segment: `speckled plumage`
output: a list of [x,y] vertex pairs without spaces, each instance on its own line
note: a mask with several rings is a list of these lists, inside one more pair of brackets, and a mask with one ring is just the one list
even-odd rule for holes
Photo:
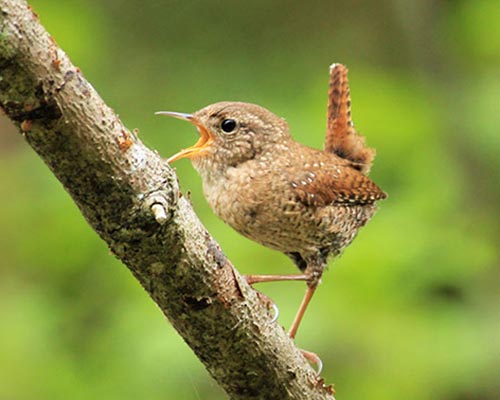
[[[290,331],[290,336],[294,337],[305,310],[319,282],[329,256],[339,255],[352,241],[360,228],[366,224],[376,211],[376,201],[385,198],[386,194],[367,177],[376,152],[365,145],[364,137],[356,133],[351,117],[350,98],[346,67],[335,63],[330,70],[330,82],[325,149],[320,151],[293,141],[286,121],[258,105],[238,102],[223,102],[212,104],[190,115],[168,112],[160,113],[191,121],[198,129],[201,138],[195,145],[172,156],[169,162],[187,156],[201,176],[205,195],[210,206],[219,217],[241,234],[263,245],[287,254],[304,274],[297,277],[307,281],[308,288]],[[295,277],[250,275],[246,278],[251,283],[275,280],[289,280]],[[317,362],[317,356],[308,354],[311,359]]]
[[[384,193],[368,178],[356,169],[351,167],[349,162],[333,153],[313,149],[295,142],[289,134],[286,122],[262,107],[252,104],[233,102],[224,102],[211,105],[193,114],[194,118],[215,133],[213,145],[202,150],[190,159],[202,178],[204,193],[210,206],[220,218],[246,237],[273,249],[290,254],[302,269],[310,257],[320,256],[324,263],[329,255],[337,255],[352,241],[360,227],[366,224],[376,210],[375,201],[385,197]],[[217,128],[224,119],[234,119],[239,123],[238,131],[229,136]]]

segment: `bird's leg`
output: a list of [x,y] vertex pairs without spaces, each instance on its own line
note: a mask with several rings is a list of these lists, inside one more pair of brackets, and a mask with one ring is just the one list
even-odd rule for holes
[[288,334],[293,339],[294,339],[299,326],[305,313],[307,307],[316,289],[317,285],[312,287],[308,285],[307,289],[299,308],[297,312]]
[[[304,274],[286,275],[245,275],[244,277],[250,285],[263,282],[288,281],[307,281],[307,289],[297,313],[288,334],[290,338],[294,339],[308,305],[316,289],[320,282],[325,263],[321,257],[315,258],[308,264],[304,271]],[[322,367],[322,361],[315,353],[304,350],[301,350],[305,358],[310,362],[318,367],[317,371],[318,375],[321,373]],[[273,321],[274,322],[277,318],[277,312]],[[275,313],[277,309],[275,306]],[[263,296],[267,298],[264,294]]]
[[300,305],[291,327],[289,331],[289,336],[295,339],[296,333],[307,308],[314,293],[321,280],[322,272],[323,274],[324,265],[323,263],[313,262],[308,264],[307,268],[305,270],[305,274],[307,277],[307,287],[306,292]]
[[[313,295],[320,282],[324,267],[324,263],[315,263],[315,262],[308,265],[305,271],[308,278],[307,281],[307,289],[290,329],[288,334],[290,338],[295,339],[296,334],[303,317]],[[320,375],[323,365],[321,360],[317,354],[301,349],[302,353],[307,360],[313,364],[317,365],[317,374]]]
[[[284,281],[304,281],[308,279],[308,275],[304,274],[296,274],[294,275],[244,275],[244,277],[250,285],[257,283],[267,282]],[[279,314],[279,310],[276,304],[267,296],[260,292],[258,292],[261,299],[265,301],[269,308],[273,308],[274,312],[274,315],[271,321],[273,324],[278,318]]]
[[247,281],[250,285],[257,283],[267,282],[286,281],[307,281],[310,277],[306,274],[295,274],[293,275],[246,275],[244,276]]

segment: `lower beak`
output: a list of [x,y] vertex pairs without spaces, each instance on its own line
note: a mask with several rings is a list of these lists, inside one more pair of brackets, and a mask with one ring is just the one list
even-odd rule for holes
[[167,162],[170,163],[175,161],[181,158],[191,158],[198,154],[202,150],[207,147],[213,142],[213,138],[207,129],[195,118],[190,114],[179,113],[175,112],[160,111],[155,113],[157,115],[164,115],[184,120],[190,122],[197,127],[200,137],[198,141],[192,146],[182,150],[167,159]]

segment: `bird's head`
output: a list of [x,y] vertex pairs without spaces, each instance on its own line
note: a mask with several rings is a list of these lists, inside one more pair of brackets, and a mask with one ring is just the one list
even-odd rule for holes
[[220,102],[208,106],[192,114],[160,111],[155,114],[170,116],[189,121],[196,127],[200,135],[199,140],[192,146],[182,150],[169,158],[167,162],[171,163],[181,158],[189,158],[197,170],[224,170],[229,167],[234,167],[241,163],[257,157],[266,152],[272,151],[279,143],[286,143],[290,138],[286,121],[258,105],[240,102]]

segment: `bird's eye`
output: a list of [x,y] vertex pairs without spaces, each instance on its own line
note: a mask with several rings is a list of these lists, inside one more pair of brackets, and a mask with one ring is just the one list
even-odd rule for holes
[[221,128],[224,132],[229,133],[233,132],[235,129],[237,124],[235,120],[233,119],[224,119],[221,123]]

